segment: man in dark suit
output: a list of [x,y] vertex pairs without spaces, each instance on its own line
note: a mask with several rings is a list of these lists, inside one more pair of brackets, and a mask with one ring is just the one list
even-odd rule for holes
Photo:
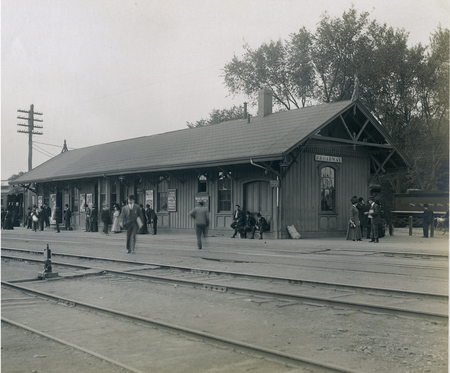
[[65,228],[66,232],[68,230],[72,230],[70,229],[71,227],[70,221],[71,219],[71,214],[72,214],[68,204],[65,204],[64,214]]
[[236,208],[233,215],[233,222],[230,226],[234,231],[232,238],[235,238],[237,233],[244,227],[244,221],[245,217],[243,212],[241,211],[240,206],[241,205],[236,205]]
[[260,238],[258,239],[263,239],[263,234],[265,231],[269,231],[270,227],[270,226],[264,217],[259,213],[257,215],[256,230],[257,228],[260,232]]
[[135,198],[133,194],[128,197],[128,204],[123,207],[121,214],[119,218],[119,222],[120,226],[127,230],[127,238],[126,245],[127,253],[134,253],[135,251],[136,236],[138,229],[143,226],[143,218],[141,210],[139,205],[135,204]]
[[424,238],[428,238],[428,228],[433,221],[433,212],[430,208],[429,210],[429,205],[425,203],[424,205],[423,222],[423,236]]
[[367,215],[364,214],[365,210],[365,205],[363,197],[359,197],[358,200],[356,207],[358,210],[358,214],[360,222],[361,239],[364,235],[364,227],[366,223],[365,222],[367,218]]
[[150,231],[154,235],[158,234],[157,233],[157,222],[158,218],[155,212],[150,206],[151,205],[147,204],[145,213],[147,218],[147,224],[152,227]]
[[253,217],[251,213],[252,212],[247,211],[246,213],[244,227],[240,230],[241,238],[247,238],[247,232],[251,232],[252,236],[251,235],[250,239],[254,239],[256,221]]
[[380,203],[378,199],[374,199],[376,200],[371,204],[368,216],[371,222],[371,241],[369,242],[379,243],[379,226],[381,223],[381,214]]

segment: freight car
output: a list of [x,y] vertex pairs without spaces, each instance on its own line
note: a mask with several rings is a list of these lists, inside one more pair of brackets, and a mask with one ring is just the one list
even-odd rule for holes
[[413,227],[419,227],[422,225],[422,216],[424,209],[424,204],[428,204],[430,209],[434,212],[434,218],[443,217],[449,209],[449,192],[435,191],[426,191],[409,189],[406,193],[400,193],[394,194],[394,209],[392,212],[392,218],[395,227],[404,227],[408,225],[409,216],[413,216]]

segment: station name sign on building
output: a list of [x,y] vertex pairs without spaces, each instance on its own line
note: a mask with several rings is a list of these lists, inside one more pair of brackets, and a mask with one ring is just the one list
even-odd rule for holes
[[338,163],[342,163],[342,157],[331,156],[321,155],[315,155],[315,161],[329,162]]

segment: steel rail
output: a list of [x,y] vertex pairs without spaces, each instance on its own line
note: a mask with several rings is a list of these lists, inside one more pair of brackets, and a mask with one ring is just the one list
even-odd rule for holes
[[333,372],[354,373],[360,372],[347,368],[332,364],[325,363],[301,356],[284,353],[283,352],[247,343],[184,327],[160,321],[98,306],[83,302],[62,297],[11,283],[5,281],[1,281],[2,286],[4,286],[16,289],[54,300],[58,302],[69,304],[72,306],[80,306],[90,310],[94,310],[113,315],[118,316],[135,321],[139,321],[168,330],[184,333],[186,335],[192,336],[213,342],[223,344],[234,348],[238,347],[248,352],[262,354],[263,356],[296,365],[296,366],[305,364],[321,368],[325,368]]
[[59,338],[52,336],[48,334],[32,328],[9,319],[1,317],[1,321],[8,324],[12,325],[39,335],[59,343],[73,348],[105,361],[134,373],[146,373],[142,371],[131,367],[109,358],[105,356],[89,350],[77,345]]
[[[318,285],[358,291],[367,291],[400,295],[427,297],[446,301],[450,300],[448,294],[418,292],[406,290],[381,288],[339,283],[335,283],[320,281],[315,281],[296,278],[292,278],[277,276],[270,276],[221,270],[211,269],[205,269],[193,267],[180,266],[167,264],[144,262],[139,262],[119,259],[98,257],[83,255],[60,253],[52,253],[53,256],[65,256],[70,258],[96,260],[101,261],[108,261],[126,264],[139,265],[143,266],[148,265],[171,269],[176,269],[184,271],[196,271],[207,272],[222,275],[227,275],[245,277],[253,279],[284,281],[283,282],[313,285]],[[24,252],[35,254],[43,255],[43,252],[24,249],[14,249],[2,248],[2,250],[6,250]],[[71,266],[69,264],[52,261],[52,263],[60,265]],[[17,257],[2,254],[2,257],[13,259]],[[26,259],[32,261],[39,261],[34,259]],[[87,269],[94,267],[83,267]]]
[[[226,286],[216,282],[210,282],[187,279],[173,278],[149,274],[134,273],[130,272],[104,268],[89,267],[97,272],[93,274],[104,273],[113,273],[119,275],[130,277],[143,278],[164,283],[173,283],[182,285],[195,286],[212,290],[225,291],[229,290],[253,295],[280,298],[299,301],[315,302],[317,304],[332,306],[339,306],[358,310],[362,309],[390,314],[417,317],[424,317],[433,319],[444,322],[448,321],[448,314],[433,312],[426,312],[398,307],[385,306],[367,303],[332,299],[321,297],[306,295],[302,295],[284,292],[257,289],[226,284]],[[60,263],[62,265],[86,269],[86,267],[74,264]],[[42,262],[37,259],[24,259],[31,261]],[[61,265],[57,262],[52,262],[53,265]],[[51,280],[56,280],[56,277]],[[12,281],[11,283],[18,281]]]

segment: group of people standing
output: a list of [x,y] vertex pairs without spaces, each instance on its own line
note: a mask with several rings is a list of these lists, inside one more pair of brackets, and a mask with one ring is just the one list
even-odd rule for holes
[[1,228],[5,230],[12,230],[14,229],[14,225],[15,215],[14,210],[11,208],[6,209],[2,207],[1,210]]
[[[128,204],[128,201],[123,201],[119,207],[118,203],[113,205],[113,211],[111,212],[108,205],[104,205],[100,214],[100,218],[103,224],[103,228],[102,233],[108,235],[110,225],[111,227],[111,232],[115,234],[120,233],[124,228],[120,226],[120,217],[123,210]],[[140,210],[140,213],[143,224],[136,233],[139,234],[147,234],[150,232],[155,236],[157,233],[157,222],[158,218],[154,210],[147,204],[145,210],[142,204],[141,204],[135,206]],[[98,232],[98,223],[99,213],[96,204],[92,204],[90,208],[86,203],[84,206],[86,218],[85,216],[85,232]],[[129,197],[133,197],[134,202],[134,195]]]
[[379,238],[383,235],[382,222],[382,213],[380,200],[370,196],[367,203],[365,203],[363,198],[355,196],[351,198],[350,220],[349,218],[346,240],[362,241],[365,232],[368,240],[369,238],[371,243],[379,243]]

